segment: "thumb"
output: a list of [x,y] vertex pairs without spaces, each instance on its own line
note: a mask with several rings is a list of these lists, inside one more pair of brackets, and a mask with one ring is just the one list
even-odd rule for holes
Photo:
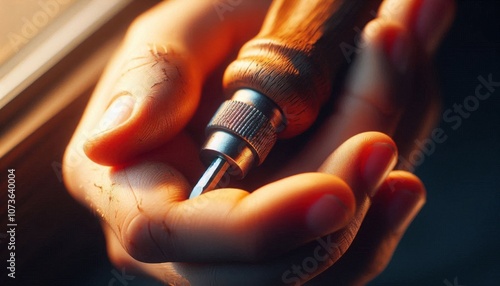
[[109,65],[95,92],[84,116],[79,131],[85,134],[84,150],[88,157],[98,163],[105,165],[116,165],[131,159],[139,154],[157,147],[177,134],[190,120],[198,106],[202,84],[208,73],[215,69],[236,46],[256,33],[264,16],[269,1],[245,1],[222,14],[213,5],[212,1],[203,1],[194,5],[188,1],[169,1],[160,4],[138,18],[130,28],[122,46]]

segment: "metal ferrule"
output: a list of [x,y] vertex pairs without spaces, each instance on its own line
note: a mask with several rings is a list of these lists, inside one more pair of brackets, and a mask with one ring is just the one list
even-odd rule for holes
[[284,129],[286,125],[286,119],[277,105],[265,96],[253,90],[247,89],[241,89],[236,92],[231,99],[224,102],[219,108],[207,126],[206,131],[208,138],[201,151],[201,158],[207,165],[218,156],[227,160],[231,166],[227,172],[228,173],[239,178],[243,178],[253,166],[260,165],[265,159],[274,145],[277,139],[277,133]]

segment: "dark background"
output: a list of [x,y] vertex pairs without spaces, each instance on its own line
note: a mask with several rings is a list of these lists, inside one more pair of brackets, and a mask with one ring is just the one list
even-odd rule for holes
[[[491,96],[484,101],[480,100],[478,108],[454,130],[451,123],[441,120],[440,126],[449,137],[444,143],[436,145],[435,152],[427,156],[416,172],[425,183],[428,191],[427,203],[406,234],[386,271],[370,285],[500,285],[500,87],[496,87]],[[486,78],[491,74],[494,81],[500,82],[500,1],[468,1],[457,1],[457,14],[455,23],[439,51],[436,61],[444,98],[443,112],[457,104],[463,104],[465,97],[474,96],[479,76]]]

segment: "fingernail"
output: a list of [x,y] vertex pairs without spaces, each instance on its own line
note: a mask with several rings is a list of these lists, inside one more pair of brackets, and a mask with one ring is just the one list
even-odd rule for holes
[[129,95],[123,95],[118,97],[112,102],[104,113],[102,117],[93,133],[94,135],[108,131],[120,125],[126,121],[131,115],[133,111],[135,103],[135,98]]
[[373,144],[365,151],[366,153],[362,165],[362,174],[367,191],[367,193],[370,197],[374,196],[380,185],[394,167],[397,160],[397,153],[394,147],[387,143],[378,142]]
[[388,211],[387,209],[388,219],[388,224],[390,228],[396,233],[400,233],[405,231],[416,216],[423,206],[425,202],[425,198],[418,193],[410,190],[401,190],[395,192],[393,196]]
[[454,7],[449,5],[452,2],[445,0],[423,0],[419,10],[418,10],[414,26],[418,38],[427,53],[433,53],[436,49],[443,35],[446,31],[447,27],[452,20],[454,13]]
[[342,201],[338,198],[336,196],[327,194],[319,198],[310,208],[307,217],[308,228],[317,235],[323,235],[336,230],[344,225],[348,219],[349,213],[348,209]]

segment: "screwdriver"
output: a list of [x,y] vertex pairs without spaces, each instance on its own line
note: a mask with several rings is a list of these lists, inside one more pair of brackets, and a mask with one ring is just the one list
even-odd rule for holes
[[223,102],[206,127],[207,139],[200,152],[201,159],[208,167],[190,194],[190,199],[218,187],[220,180],[226,175],[239,179],[244,178],[252,167],[262,164],[276,142],[278,138],[291,138],[307,130],[316,119],[321,107],[329,98],[332,88],[332,82],[336,73],[349,56],[358,51],[354,43],[361,29],[373,15],[382,0],[274,0],[271,5],[258,35],[243,46],[238,54],[238,58],[227,67],[223,79],[225,95],[233,95],[230,99]]

